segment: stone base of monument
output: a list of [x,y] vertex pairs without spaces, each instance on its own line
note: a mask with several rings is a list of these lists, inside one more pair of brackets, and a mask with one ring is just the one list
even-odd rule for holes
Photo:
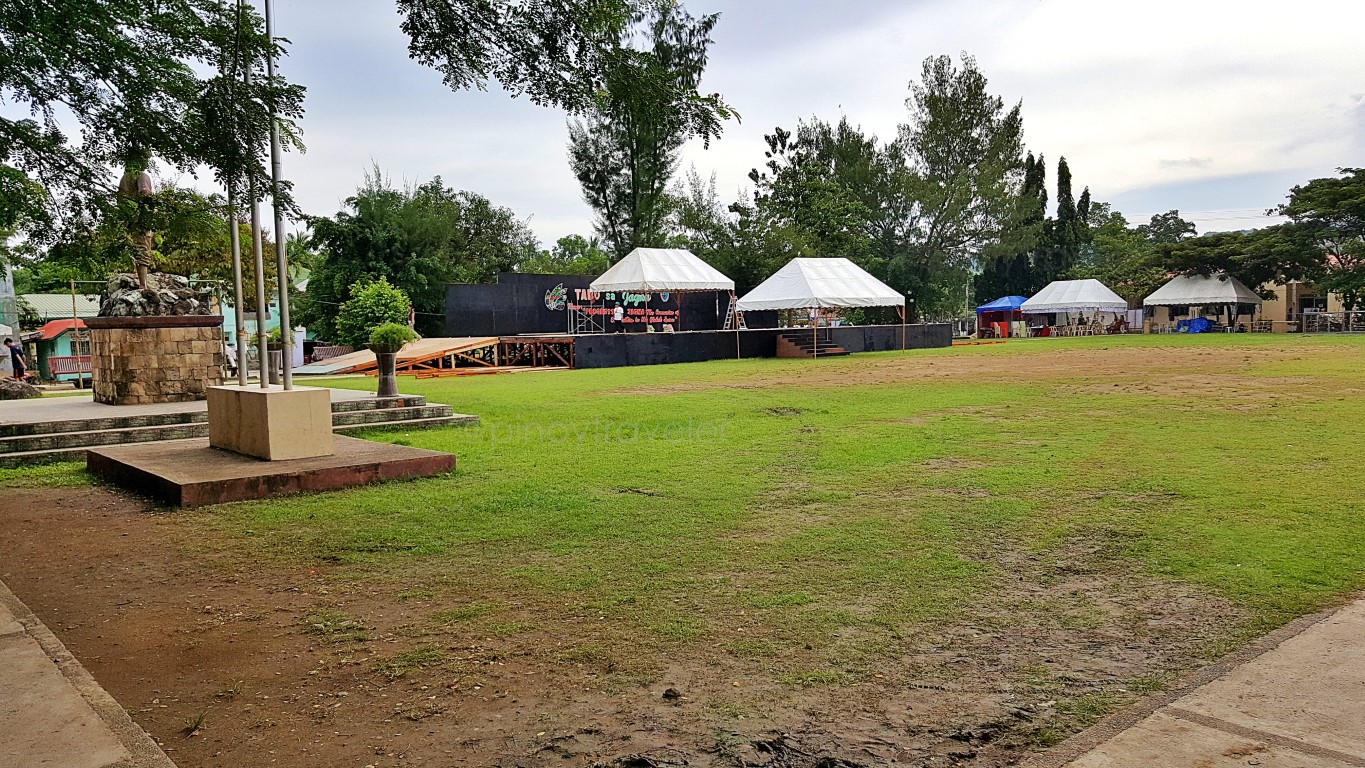
[[265,462],[251,457],[210,447],[207,438],[91,448],[87,453],[87,471],[97,477],[171,505],[187,507],[275,497],[292,494],[329,491],[393,480],[434,476],[455,470],[456,458],[453,454],[337,436],[333,453],[329,456]]
[[85,319],[85,325],[89,328],[94,400],[107,405],[135,405],[203,400],[209,387],[222,383],[224,359],[221,316],[187,315],[183,316],[100,317]]
[[274,385],[268,387],[213,386],[207,390],[208,402],[209,442],[212,447],[259,459],[277,461],[327,456],[332,454],[334,438],[330,393],[327,389],[303,387],[286,390]]

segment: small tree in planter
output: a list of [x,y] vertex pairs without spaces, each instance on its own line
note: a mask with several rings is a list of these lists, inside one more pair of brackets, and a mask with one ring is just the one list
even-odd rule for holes
[[378,366],[378,397],[396,397],[398,393],[396,375],[396,354],[409,342],[418,337],[408,326],[396,323],[386,323],[374,329],[369,336],[369,347],[376,355]]

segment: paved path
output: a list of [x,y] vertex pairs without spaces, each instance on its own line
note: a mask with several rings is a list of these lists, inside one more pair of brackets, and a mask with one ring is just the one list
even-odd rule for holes
[[24,768],[176,768],[155,743],[73,657],[59,640],[0,582],[0,766]]
[[[207,410],[207,400],[173,403],[110,406],[93,402],[92,395],[86,394],[11,401],[0,401],[0,425],[40,422],[71,421],[117,417],[129,417],[200,412]],[[358,390],[330,389],[332,402],[371,398],[375,397],[373,392]],[[299,386],[310,386],[305,382],[299,382]]]
[[1086,733],[1030,765],[1064,765],[1073,768],[1131,768],[1157,766],[1164,768],[1229,768],[1233,766],[1260,766],[1264,768],[1365,768],[1365,598],[1334,612],[1301,620],[1269,636],[1229,663],[1220,664],[1191,686],[1155,702],[1155,708],[1137,714],[1141,719],[1115,734],[1115,726],[1124,727],[1124,720]]

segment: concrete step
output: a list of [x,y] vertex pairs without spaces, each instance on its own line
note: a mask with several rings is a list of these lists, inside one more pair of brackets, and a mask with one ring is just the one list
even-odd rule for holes
[[0,424],[0,439],[12,438],[35,435],[50,435],[60,433],[92,432],[97,431],[130,428],[155,427],[207,422],[207,413],[203,411],[135,416],[121,416],[105,418],[6,424]]
[[337,433],[348,434],[361,431],[369,431],[373,430],[382,431],[407,430],[451,426],[467,426],[477,424],[479,420],[478,416],[464,415],[452,415],[440,417],[402,420],[341,426],[333,428]]
[[[0,433],[0,467],[64,460],[83,460],[86,448],[119,444],[199,438],[208,436],[207,413],[195,412],[149,416],[108,418],[37,424],[7,425],[6,433]],[[477,423],[477,417],[454,415],[448,405],[427,405],[424,397],[403,396],[394,398],[339,401],[333,404],[333,428],[338,432],[377,428],[415,429],[456,424]]]
[[78,448],[139,442],[181,439],[206,436],[209,432],[206,420],[188,423],[150,426],[140,426],[77,432],[63,432],[0,438],[0,456],[6,456],[10,454],[69,448]]
[[[113,416],[105,418],[7,424],[0,424],[0,439],[30,435],[48,435],[56,433],[88,432],[139,427],[153,427],[169,425],[207,422],[207,411],[188,412],[134,416]],[[359,412],[395,408],[423,407],[427,404],[424,396],[401,396],[394,398],[373,398],[337,401],[332,403],[333,414]]]
[[343,412],[333,413],[333,427],[351,426],[392,421],[413,420],[444,417],[452,415],[452,409],[447,405],[424,405],[420,406]]
[[417,407],[425,406],[427,402],[425,397],[403,395],[393,398],[369,398],[337,401],[332,402],[332,413],[337,413],[395,408]]

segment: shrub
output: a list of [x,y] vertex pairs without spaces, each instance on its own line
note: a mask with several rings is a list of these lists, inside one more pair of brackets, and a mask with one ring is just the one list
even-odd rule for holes
[[337,332],[334,341],[340,344],[358,348],[365,346],[372,330],[387,323],[405,324],[408,319],[411,302],[406,293],[390,284],[385,277],[376,281],[367,283],[358,282],[351,287],[351,298],[341,306],[336,323]]
[[372,351],[380,353],[395,353],[401,350],[406,343],[418,337],[408,326],[396,323],[386,323],[374,329],[369,336],[369,346]]

